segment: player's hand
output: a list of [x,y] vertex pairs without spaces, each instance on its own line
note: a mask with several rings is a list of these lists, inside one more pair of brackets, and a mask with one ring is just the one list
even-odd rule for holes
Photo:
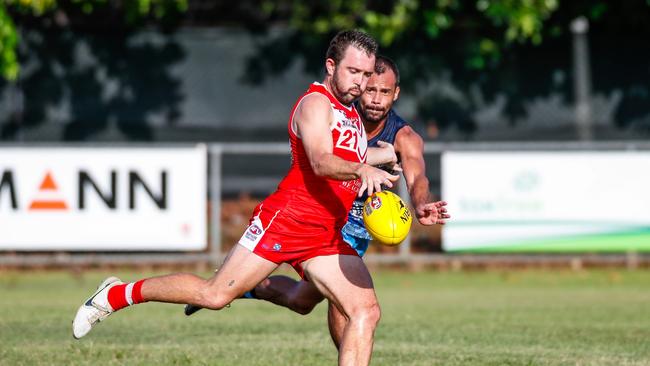
[[399,176],[391,174],[385,171],[366,164],[363,164],[359,170],[358,174],[362,184],[359,190],[358,197],[362,196],[366,189],[369,196],[373,194],[373,192],[380,192],[382,189],[382,184],[389,188],[393,187],[393,183],[399,179]]
[[380,165],[388,167],[392,169],[397,165],[398,159],[393,145],[389,143],[382,141],[377,141],[378,148]]
[[435,224],[444,225],[450,216],[447,212],[447,207],[446,209],[447,201],[438,201],[436,202],[432,202],[419,205],[416,206],[415,209],[416,216],[420,224],[429,226]]

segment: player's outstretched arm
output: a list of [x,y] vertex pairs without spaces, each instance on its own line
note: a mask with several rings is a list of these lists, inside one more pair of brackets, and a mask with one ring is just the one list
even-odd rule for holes
[[311,94],[304,98],[296,109],[293,122],[301,139],[312,168],[317,175],[339,180],[351,180],[359,178],[362,184],[360,193],[367,189],[369,194],[381,190],[382,184],[392,188],[392,182],[396,181],[399,177],[373,167],[367,164],[347,161],[333,154],[333,143],[331,137],[330,125],[333,120],[333,114],[329,100],[324,96],[317,94]]
[[444,201],[440,201],[432,202],[429,187],[429,181],[425,173],[425,164],[423,155],[424,151],[424,144],[422,139],[410,126],[406,126],[398,131],[395,141],[395,148],[399,153],[401,157],[401,164],[412,204],[414,205],[416,216],[419,222],[423,225],[445,224],[450,217],[445,206],[448,204]]

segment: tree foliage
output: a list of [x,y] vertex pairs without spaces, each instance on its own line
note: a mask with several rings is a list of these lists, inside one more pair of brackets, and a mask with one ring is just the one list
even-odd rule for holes
[[[595,91],[607,96],[617,93],[621,98],[615,117],[616,123],[623,127],[639,121],[649,114],[650,92],[649,52],[638,41],[650,34],[650,0],[615,2],[600,0],[487,0],[466,1],[458,0],[397,0],[389,2],[353,0],[322,0],[307,2],[296,0],[274,1],[268,0],[265,7],[269,18],[286,19],[295,31],[292,37],[274,40],[260,46],[260,53],[249,61],[247,77],[251,82],[259,82],[291,65],[297,54],[306,59],[306,68],[310,71],[322,69],[322,51],[336,31],[347,28],[359,28],[367,31],[380,41],[381,51],[397,60],[407,89],[418,93],[417,116],[423,120],[434,120],[443,128],[453,125],[469,135],[477,127],[475,111],[502,100],[502,112],[513,124],[527,115],[528,103],[535,99],[559,96],[565,104],[572,103],[571,22],[578,17],[586,17],[590,25],[590,38],[593,42],[591,57]],[[455,90],[451,92],[436,87],[444,84],[453,85]],[[637,72],[622,77],[615,69]],[[630,49],[637,55],[625,58],[617,56],[627,54]],[[650,129],[650,121],[644,122]]]
[[[384,2],[360,0],[318,0],[305,2],[301,0],[250,0],[238,5],[241,11],[251,11],[254,7],[258,15],[256,20],[266,25],[285,20],[294,29],[308,36],[328,36],[339,30],[349,28],[361,28],[375,36],[383,47],[389,47],[398,41],[420,36],[435,41],[446,31],[461,30],[475,34],[467,48],[467,65],[479,69],[500,60],[504,49],[513,44],[540,44],[545,38],[556,36],[567,28],[551,19],[560,7],[559,0],[436,0],[432,1],[412,0],[397,0]],[[160,21],[170,17],[182,18],[192,0],[135,0],[121,1],[99,0],[0,0],[0,74],[11,81],[17,77],[19,68],[16,52],[19,39],[13,17],[46,17],[61,14],[80,12],[87,15],[108,9],[120,12],[127,25],[138,25],[147,20]],[[602,18],[609,5],[604,0],[583,1],[572,2],[571,7],[575,16],[586,15],[595,20]],[[217,17],[216,21],[228,21]],[[234,17],[236,22],[243,18]]]
[[[544,23],[558,7],[557,0],[484,0],[472,1],[450,0],[423,1],[417,0],[397,0],[389,2],[370,2],[363,0],[322,0],[306,2],[299,0],[265,0],[261,2],[248,1],[252,7],[258,3],[262,21],[286,20],[294,29],[313,35],[328,35],[337,30],[348,28],[361,28],[376,36],[382,46],[390,46],[398,39],[420,31],[427,37],[435,39],[448,29],[489,23],[500,32],[492,37],[482,37],[474,47],[468,62],[478,68],[483,67],[488,59],[498,59],[500,46],[512,42],[525,42],[540,43],[543,39]],[[80,10],[84,15],[107,8],[119,10],[128,24],[137,24],[146,19],[160,20],[171,15],[178,15],[188,9],[188,0],[134,0],[118,2],[107,0],[0,0],[0,74],[10,80],[17,78],[19,67],[15,49],[19,41],[13,16],[43,17],[62,12]]]
[[73,0],[69,1],[51,0],[0,0],[0,75],[10,81],[17,79],[20,68],[16,50],[20,41],[14,18],[20,18],[28,21],[32,18],[50,18],[60,23],[68,22],[68,14],[80,13],[87,15],[100,11],[110,10],[121,13],[126,24],[137,25],[148,20],[164,21],[167,17],[176,16],[186,10],[188,5],[187,0],[130,0],[118,2],[107,0]]
[[276,12],[287,17],[294,28],[309,34],[328,35],[340,29],[359,28],[366,30],[377,38],[382,46],[388,47],[401,39],[408,38],[415,34],[431,39],[437,39],[444,32],[453,28],[481,31],[485,28],[492,28],[491,36],[486,35],[480,38],[474,48],[475,53],[472,63],[479,68],[484,66],[483,58],[495,57],[501,47],[514,42],[539,44],[544,39],[544,24],[558,8],[558,0],[481,0],[473,1],[451,0],[422,1],[414,0],[397,0],[390,2],[370,2],[362,0],[324,0],[305,2],[297,0],[285,1],[270,1],[265,2],[265,8],[269,14]]
[[[156,90],[168,90],[157,106],[145,106],[153,111],[171,105],[170,120],[177,113],[178,91],[168,86],[180,83],[172,77],[164,78],[156,77],[182,56],[178,45],[169,44],[159,48],[149,45],[124,50],[119,43],[127,39],[126,33],[143,25],[155,25],[167,29],[180,25],[199,26],[232,25],[247,29],[254,33],[263,33],[275,25],[284,25],[284,32],[269,32],[256,42],[256,52],[248,59],[244,81],[257,84],[284,72],[299,59],[307,72],[315,74],[322,72],[324,50],[333,35],[341,29],[359,28],[369,32],[380,42],[382,52],[395,59],[401,67],[403,84],[416,93],[418,118],[436,121],[442,128],[453,126],[470,134],[476,127],[475,112],[487,105],[504,104],[501,112],[514,123],[526,115],[527,103],[536,99],[560,96],[563,102],[571,103],[571,37],[569,24],[577,17],[585,17],[589,20],[591,45],[594,90],[608,96],[615,92],[621,100],[614,116],[621,127],[646,119],[650,130],[650,71],[650,52],[644,44],[637,46],[633,42],[650,34],[650,0],[635,0],[616,2],[601,0],[396,0],[388,1],[348,0],[242,0],[237,2],[190,0],[0,0],[0,76],[11,82],[19,77],[21,57],[39,50],[42,44],[16,29],[40,31],[47,34],[64,49],[74,43],[68,38],[87,39],[93,53],[111,77],[118,79],[124,90],[142,90],[138,77],[165,82]],[[108,54],[106,45],[92,40],[82,30],[100,30],[95,35],[110,31],[115,37],[114,52],[146,53],[152,65],[139,65],[132,76],[120,61]],[[96,109],[107,108],[101,94],[97,74],[86,70],[87,76],[68,70],[61,78],[85,88],[93,87],[93,93],[81,93],[95,96]],[[24,72],[20,79],[26,92],[46,90],[47,85],[31,85],[38,80],[51,80],[61,74],[55,66],[47,65],[37,72]],[[135,103],[127,98],[113,102],[118,106],[128,105],[129,115],[112,116],[124,122],[139,114],[133,112]],[[43,121],[40,113],[23,120]],[[453,92],[435,86],[453,85]],[[48,55],[33,54],[32,58],[47,59]],[[26,113],[36,113],[39,109],[30,106]],[[68,32],[49,32],[55,26]],[[613,59],[617,69],[629,72],[612,72]],[[74,56],[64,52],[66,62]],[[52,98],[60,93],[47,93]]]
[[[444,32],[461,30],[475,35],[464,40],[467,44],[466,64],[470,67],[482,69],[501,60],[503,51],[513,44],[540,44],[549,37],[554,37],[567,30],[565,25],[552,18],[560,8],[559,0],[436,0],[432,1],[412,0],[377,1],[355,0],[318,0],[305,2],[301,0],[247,0],[231,7],[250,12],[254,8],[257,15],[256,21],[265,25],[286,21],[292,28],[308,37],[327,37],[339,30],[349,28],[361,28],[375,36],[383,47],[389,47],[398,42],[418,37],[433,40],[439,39]],[[54,17],[67,14],[73,17],[80,12],[87,15],[108,9],[121,14],[125,24],[132,26],[139,25],[148,20],[163,21],[171,17],[180,21],[192,0],[132,0],[122,1],[100,0],[0,0],[0,74],[11,81],[17,77],[19,69],[16,49],[20,40],[16,28],[15,17]],[[572,16],[584,15],[596,21],[603,17],[610,6],[605,0],[579,0],[562,4]],[[235,22],[250,23],[250,19],[233,16]],[[216,22],[228,21],[215,16]],[[645,0],[645,6],[650,5],[650,0]]]

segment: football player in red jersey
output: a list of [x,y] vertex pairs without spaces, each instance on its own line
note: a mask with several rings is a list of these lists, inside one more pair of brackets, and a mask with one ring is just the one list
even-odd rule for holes
[[357,252],[342,239],[341,231],[356,195],[365,191],[369,194],[382,189],[382,185],[391,187],[397,176],[376,168],[372,164],[395,160],[394,156],[386,157],[387,148],[369,151],[363,125],[352,102],[362,94],[374,70],[377,42],[360,31],[343,31],[332,39],[326,55],[326,77],[322,83],[314,83],[295,105],[288,123],[292,157],[291,169],[276,190],[255,209],[248,228],[216,274],[207,280],[192,274],[180,273],[148,278],[127,284],[114,277],[107,278],[79,308],[73,321],[73,336],[78,339],[84,336],[99,322],[118,310],[138,303],[150,301],[190,304],[210,309],[219,310],[261,282],[282,263],[289,263],[339,309],[346,318],[346,325],[342,335],[339,350],[339,365],[368,365],[371,355],[375,328],[381,316],[371,277]]
[[[429,182],[426,177],[423,153],[423,140],[392,108],[393,104],[399,97],[399,71],[395,63],[385,56],[376,56],[375,72],[370,79],[358,105],[366,132],[369,146],[388,146],[384,143],[391,143],[399,156],[411,200],[415,209],[416,218],[423,225],[445,224],[446,220],[450,218],[444,201],[432,201],[429,189]],[[302,280],[298,281],[286,276],[276,275],[264,280],[251,291],[245,293],[244,297],[266,300],[288,308],[300,314],[307,314],[325,298],[311,282]],[[363,227],[362,210],[365,195],[355,201],[347,222],[343,229],[343,236],[346,241],[362,257],[367,249],[371,237]],[[333,341],[339,347],[348,318],[329,301],[328,308],[328,323]],[[186,306],[185,313],[190,315],[199,309],[192,306]]]

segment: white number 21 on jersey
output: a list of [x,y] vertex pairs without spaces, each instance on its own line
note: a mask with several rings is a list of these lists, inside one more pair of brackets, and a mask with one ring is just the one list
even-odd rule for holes
[[358,147],[358,133],[351,129],[346,129],[342,131],[337,142],[337,146],[344,149],[354,151],[356,152]]

